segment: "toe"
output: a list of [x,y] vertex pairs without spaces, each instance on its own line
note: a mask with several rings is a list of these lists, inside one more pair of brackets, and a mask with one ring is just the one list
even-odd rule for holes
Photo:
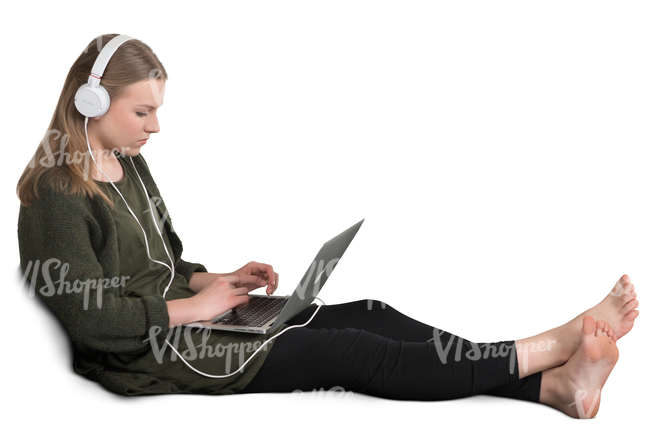
[[625,295],[633,291],[634,289],[634,287],[629,281],[621,286],[621,295]]
[[603,330],[605,326],[606,322],[603,321],[603,320],[599,320],[596,322],[596,326],[595,335],[601,335],[603,334]]
[[616,296],[622,296],[633,290],[633,286],[626,275],[625,275],[618,280],[613,288],[610,293]]
[[623,306],[623,311],[622,313],[624,317],[626,315],[637,308],[639,304],[639,300],[634,299],[629,302]]
[[624,315],[624,319],[631,321],[635,320],[638,316],[639,315],[639,311],[637,310],[633,310]]
[[636,292],[634,291],[632,291],[622,296],[621,301],[623,305],[627,304],[629,302],[634,299],[636,299]]
[[590,316],[586,316],[583,318],[583,322],[582,331],[584,335],[594,335],[596,328],[596,323],[594,319]]

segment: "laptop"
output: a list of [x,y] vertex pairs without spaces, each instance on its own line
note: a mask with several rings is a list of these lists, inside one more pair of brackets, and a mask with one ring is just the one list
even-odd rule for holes
[[263,334],[268,334],[272,333],[312,303],[329,277],[364,221],[362,220],[325,243],[311,263],[301,281],[291,296],[273,296],[250,294],[250,301],[248,306],[224,313],[210,320],[191,323],[186,326],[195,327],[206,327],[219,330]]

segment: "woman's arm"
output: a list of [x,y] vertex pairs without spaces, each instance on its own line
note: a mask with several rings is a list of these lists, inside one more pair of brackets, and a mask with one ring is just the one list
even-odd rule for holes
[[190,289],[196,293],[198,293],[205,287],[210,283],[220,277],[224,277],[233,274],[223,274],[204,272],[194,272],[188,282]]
[[[115,353],[132,352],[146,347],[150,329],[154,327],[165,328],[169,322],[167,305],[161,296],[147,296],[139,298],[126,297],[122,295],[125,277],[119,274],[119,262],[116,238],[109,223],[110,211],[98,198],[94,203],[90,199],[54,191],[49,188],[40,188],[38,199],[28,208],[21,206],[18,228],[21,262],[21,267],[31,282],[34,289],[66,328],[76,348],[83,350],[92,350]],[[158,337],[160,344],[164,343],[166,332],[161,332]]]
[[[167,307],[170,319],[169,328],[198,321],[209,320],[231,309],[248,306],[249,300],[248,292],[265,285],[265,281],[258,277],[249,275],[228,275],[215,278],[201,289],[196,295],[189,298],[167,301]],[[195,283],[203,278],[199,276]]]
[[279,282],[279,276],[270,265],[254,262],[250,262],[241,268],[229,274],[221,274],[202,272],[193,273],[188,283],[191,290],[197,293],[194,297],[183,299],[167,301],[167,305],[170,321],[170,327],[211,319],[227,310],[248,305],[249,300],[248,292],[267,285],[266,293],[270,295],[275,291]]
[[199,314],[195,313],[195,304],[194,297],[181,299],[167,301],[167,307],[170,320],[169,328],[198,321],[205,320],[199,318]]

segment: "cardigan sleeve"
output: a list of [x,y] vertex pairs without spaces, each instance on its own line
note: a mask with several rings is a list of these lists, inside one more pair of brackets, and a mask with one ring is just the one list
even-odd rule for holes
[[163,344],[169,324],[169,317],[166,303],[162,296],[150,296],[135,298],[123,296],[122,286],[119,274],[119,263],[115,227],[110,215],[108,206],[99,199],[90,199],[41,188],[38,199],[29,207],[21,206],[18,227],[21,267],[31,282],[30,290],[41,296],[45,303],[62,323],[68,332],[75,347],[82,352],[95,351],[114,353],[125,353],[139,351],[149,346],[150,331],[156,327],[163,330],[156,335],[159,346]]
[[196,263],[189,262],[179,259],[175,265],[175,271],[184,276],[187,281],[189,281],[194,272],[207,272],[207,269],[203,265]]

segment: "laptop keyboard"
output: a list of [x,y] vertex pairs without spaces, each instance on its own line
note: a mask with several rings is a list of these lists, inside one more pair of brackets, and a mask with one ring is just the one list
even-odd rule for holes
[[247,307],[238,310],[234,313],[230,312],[212,323],[216,324],[256,327],[264,324],[279,314],[288,300],[288,298],[271,298],[252,296]]

